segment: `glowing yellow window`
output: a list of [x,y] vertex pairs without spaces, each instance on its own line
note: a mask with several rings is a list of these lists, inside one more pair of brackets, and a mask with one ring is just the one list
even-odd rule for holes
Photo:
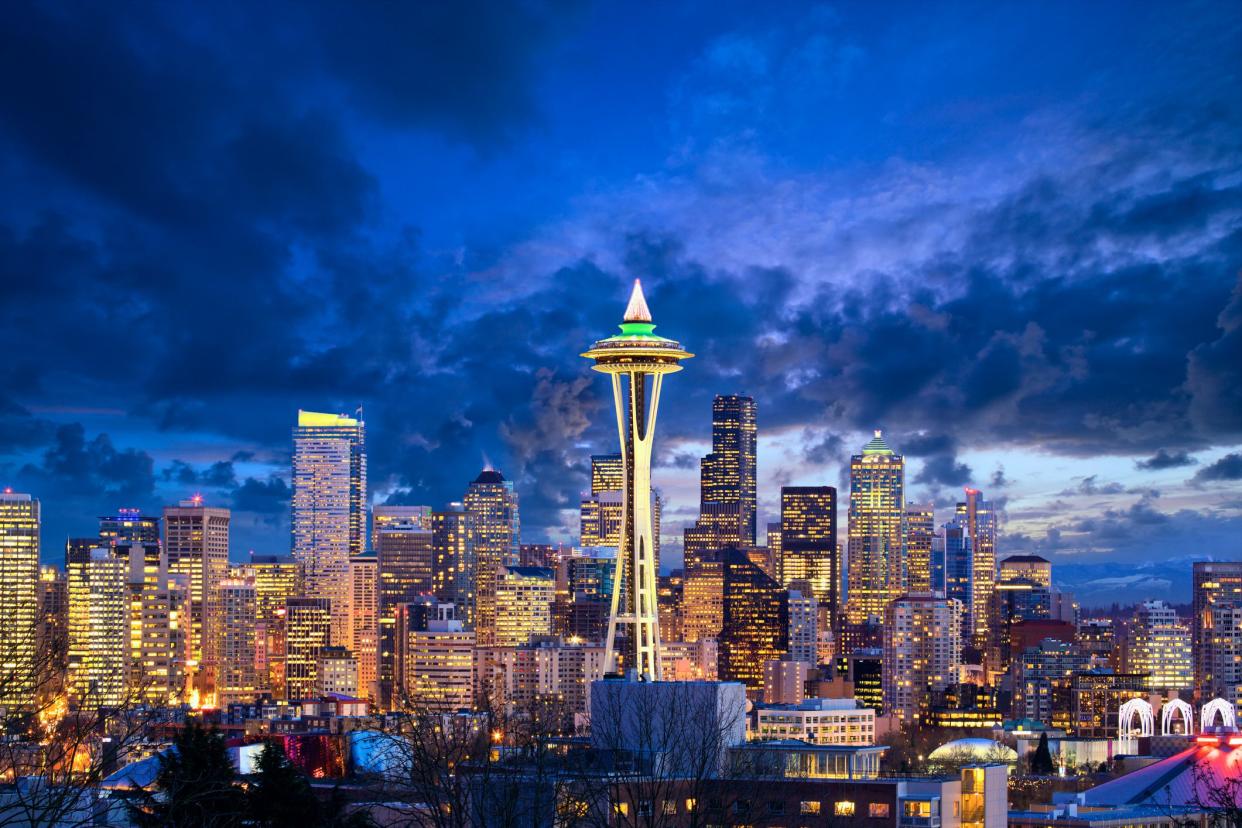
[[821,803],[818,801],[801,801],[800,806],[800,814],[817,815],[821,813]]
[[839,816],[855,816],[855,803],[851,801],[838,801],[834,803],[834,815]]

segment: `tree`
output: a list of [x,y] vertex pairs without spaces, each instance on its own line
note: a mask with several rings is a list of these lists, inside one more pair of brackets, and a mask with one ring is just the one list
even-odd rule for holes
[[265,745],[257,761],[257,772],[250,781],[246,796],[249,814],[253,824],[267,828],[312,828],[324,821],[321,807],[306,777],[288,758],[279,740],[271,739]]
[[1042,732],[1036,749],[1032,754],[1030,760],[1030,772],[1035,775],[1051,775],[1054,771],[1047,733]]
[[222,737],[218,732],[193,724],[178,733],[171,749],[159,757],[159,769],[152,790],[138,789],[129,805],[130,818],[141,828],[227,828],[242,825],[245,813],[245,796],[236,784],[237,780]]

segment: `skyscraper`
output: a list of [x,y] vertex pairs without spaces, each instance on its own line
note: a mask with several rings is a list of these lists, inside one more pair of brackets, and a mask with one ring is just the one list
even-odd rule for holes
[[196,688],[203,697],[213,682],[219,636],[218,584],[228,576],[229,536],[231,513],[227,508],[207,507],[200,496],[196,496],[163,509],[164,525],[164,548],[170,574],[187,576],[190,597],[189,642],[189,668]]
[[518,499],[512,483],[498,471],[486,467],[468,487],[463,503],[473,522],[475,577],[474,615],[473,619],[476,636],[480,646],[490,646],[494,641],[496,620],[495,605],[496,587],[502,566],[517,559],[520,545],[520,528]]
[[430,528],[432,519],[432,512],[431,507],[423,505],[403,505],[381,504],[372,507],[371,546],[372,550],[377,547],[379,533],[384,529],[391,526],[413,526],[419,528]]
[[453,603],[456,608],[456,617],[469,627],[473,622],[475,575],[474,530],[473,515],[466,511],[462,503],[454,502],[433,513],[432,519],[433,545],[433,592],[440,601]]
[[286,635],[285,674],[286,698],[292,701],[313,697],[317,679],[318,661],[321,650],[330,645],[330,634],[332,619],[331,602],[324,598],[290,598],[286,606]]
[[619,547],[624,517],[624,466],[621,454],[591,455],[591,496],[580,503],[580,538],[582,546],[604,546]]
[[923,504],[907,504],[905,512],[905,538],[907,578],[907,589],[911,592],[928,592],[932,590],[933,572],[932,542],[935,534],[934,515],[934,505],[930,503]]
[[864,446],[862,453],[851,458],[850,473],[851,490],[848,517],[848,592],[847,613],[850,623],[859,624],[872,617],[883,618],[886,605],[904,592],[905,557],[902,528],[905,507],[904,490],[904,458],[892,451],[883,439],[881,430],[876,430],[873,439]]
[[115,515],[101,516],[99,520],[100,529],[99,536],[105,544],[115,542],[160,543],[160,523],[159,518],[141,515],[141,510],[133,508],[120,508]]
[[40,502],[27,494],[19,494],[6,490],[0,494],[0,707],[11,709],[29,708],[34,706],[37,675],[36,668],[38,629],[38,599],[40,532]]
[[971,536],[961,520],[951,520],[942,527],[942,540],[944,552],[944,593],[947,598],[957,601],[962,613],[959,623],[963,640],[970,641],[973,628],[970,613],[973,592],[972,581],[972,567],[973,549]]
[[788,591],[734,547],[722,551],[723,588],[722,627],[719,642],[719,673],[722,681],[738,681],[744,683],[749,694],[755,697],[763,691],[765,662],[784,659],[789,647],[789,614]]
[[255,580],[251,578],[227,578],[219,584],[221,621],[220,663],[218,673],[218,702],[222,707],[232,702],[251,701],[266,684],[256,672],[256,657],[258,652],[257,595]]
[[36,635],[35,644],[38,655],[36,659],[36,694],[40,704],[46,704],[61,693],[64,688],[65,672],[67,668],[68,634],[68,594],[65,573],[55,566],[47,565],[40,567]]
[[757,439],[756,406],[753,398],[739,395],[717,395],[713,401],[712,424],[712,452],[702,458],[700,477],[700,516],[695,526],[686,530],[687,549],[719,549],[727,546],[752,547],[756,542],[757,491]]
[[71,709],[82,710],[121,706],[125,700],[130,647],[127,581],[128,562],[114,556],[110,547],[80,548],[71,548],[68,564],[69,636],[68,670],[69,702]]
[[618,623],[622,623],[628,649],[620,662],[628,669],[635,669],[640,676],[658,680],[661,676],[656,560],[650,476],[651,454],[663,376],[681,370],[679,362],[692,356],[678,342],[658,336],[638,279],[635,284],[620,327],[621,333],[596,342],[583,356],[594,361],[593,369],[611,376],[625,478],[624,529],[620,544],[605,651],[606,670],[615,671],[619,665],[615,648]]
[[885,613],[882,680],[884,712],[895,714],[903,724],[917,722],[928,702],[930,693],[943,690],[956,681],[961,649],[960,628],[961,607],[956,600],[940,598],[929,594],[910,594],[888,604]]
[[[1229,641],[1232,631],[1214,627],[1213,608],[1225,604],[1242,603],[1242,561],[1196,562],[1192,564],[1192,637],[1194,653],[1195,688],[1201,700],[1206,700],[1226,692],[1231,683],[1221,674],[1222,658],[1231,645]],[[1232,618],[1233,614],[1226,614],[1221,620]]]
[[303,565],[306,595],[331,601],[332,640],[345,646],[349,645],[349,557],[365,551],[367,491],[367,470],[364,421],[350,417],[299,410],[297,424],[293,430],[292,553]]
[[796,588],[809,591],[835,624],[840,609],[839,600],[841,573],[837,541],[837,517],[836,488],[829,486],[801,487],[786,486],[781,488],[781,521],[779,535],[781,583],[788,589]]
[[967,610],[969,621],[969,633],[975,645],[981,647],[985,646],[989,639],[989,614],[996,577],[997,517],[994,507],[989,501],[984,500],[979,490],[967,487],[965,491],[967,501],[958,503],[956,508],[958,520],[962,522],[970,537],[972,551],[970,562],[971,595]]
[[497,588],[497,624],[494,645],[504,647],[526,645],[533,637],[550,635],[552,630],[552,606],[555,594],[555,580],[553,570],[541,567],[503,566]]
[[431,595],[433,586],[433,545],[434,533],[431,525],[423,526],[421,518],[411,523],[394,523],[384,526],[378,534],[376,553],[378,585],[378,644],[377,675],[379,700],[382,706],[391,705],[393,686],[396,679],[397,613],[399,605]]
[[351,573],[352,643],[349,649],[355,658],[357,670],[357,687],[354,692],[361,697],[377,699],[379,644],[379,633],[378,560],[375,552],[352,556],[350,561]]

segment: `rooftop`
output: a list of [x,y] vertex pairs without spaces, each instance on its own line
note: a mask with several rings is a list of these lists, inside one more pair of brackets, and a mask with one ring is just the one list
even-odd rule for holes
[[307,411],[299,409],[297,426],[302,427],[354,427],[358,425],[359,420],[340,414],[336,414]]

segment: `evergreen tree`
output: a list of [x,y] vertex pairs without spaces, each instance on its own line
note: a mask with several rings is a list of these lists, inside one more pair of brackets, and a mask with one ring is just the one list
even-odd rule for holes
[[251,780],[247,796],[252,823],[267,828],[313,828],[324,821],[322,810],[306,777],[289,759],[279,740],[272,739],[266,743],[257,761],[257,772]]
[[131,820],[140,828],[200,828],[207,825],[216,828],[231,828],[242,825],[245,801],[243,793],[236,785],[236,776],[221,734],[195,724],[187,727],[176,736],[171,749],[159,757],[159,770],[152,789],[142,789],[129,806]]
[[1030,763],[1031,773],[1037,775],[1051,775],[1054,771],[1053,763],[1050,751],[1047,733],[1043,731],[1036,749],[1031,756]]

